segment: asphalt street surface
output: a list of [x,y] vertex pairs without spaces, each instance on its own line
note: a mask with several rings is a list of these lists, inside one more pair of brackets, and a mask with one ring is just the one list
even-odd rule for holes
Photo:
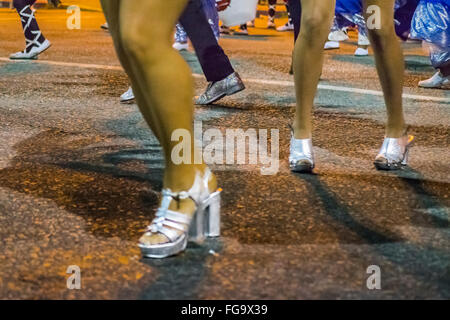
[[[338,50],[327,52],[314,115],[314,141],[317,164],[313,175],[292,174],[288,169],[289,127],[294,113],[295,97],[292,77],[288,74],[291,58],[293,34],[263,29],[264,19],[257,20],[257,28],[250,28],[250,36],[226,36],[219,41],[246,83],[246,90],[212,105],[196,108],[196,119],[203,121],[203,129],[279,129],[280,165],[276,175],[261,175],[261,165],[214,166],[223,190],[222,215],[222,238],[208,240],[203,246],[192,246],[179,256],[163,260],[143,260],[136,244],[142,232],[152,219],[157,208],[163,166],[161,148],[143,121],[136,104],[120,105],[118,98],[128,87],[128,81],[117,60],[109,34],[99,28],[104,20],[101,12],[82,12],[81,30],[67,30],[66,25],[67,13],[62,10],[40,10],[37,15],[42,31],[54,45],[35,62],[12,62],[7,59],[10,53],[23,49],[24,41],[19,21],[13,10],[0,9],[0,298],[55,299],[356,299],[425,298],[449,299],[450,295],[449,162],[450,90],[419,89],[416,82],[431,76],[434,71],[421,44],[416,42],[404,43],[406,67],[405,84],[405,111],[411,134],[416,136],[409,167],[399,172],[379,172],[374,169],[372,162],[383,140],[385,113],[373,57],[354,57],[356,34]],[[182,53],[195,73],[195,90],[198,95],[207,86],[193,51]],[[82,287],[79,291],[66,289],[67,268],[72,265],[80,266]],[[381,290],[369,290],[366,284],[370,265],[380,266]]]

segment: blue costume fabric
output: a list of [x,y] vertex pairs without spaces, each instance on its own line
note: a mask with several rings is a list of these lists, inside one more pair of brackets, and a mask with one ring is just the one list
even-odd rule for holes
[[[354,25],[358,26],[358,29],[361,34],[367,37],[367,30],[365,20],[363,16],[363,4],[361,0],[336,0],[336,18],[333,27],[333,31]],[[411,21],[419,0],[396,0],[395,7],[395,26],[396,34],[405,41],[408,38],[411,25]],[[449,2],[450,0],[444,0]]]
[[423,40],[431,44],[431,60],[434,67],[439,68],[450,65],[450,0],[420,0],[414,15],[411,27],[411,36],[414,38]]
[[[202,6],[205,13],[208,21],[217,39],[220,37],[219,22],[219,18],[218,13],[216,7],[216,0],[202,0]],[[184,43],[188,41],[188,37],[185,31],[182,26],[178,23],[176,26],[175,41],[178,42]]]
[[365,21],[363,15],[363,6],[361,0],[336,0],[335,18],[333,24],[332,31],[334,31],[347,27],[356,25],[358,28],[358,32],[367,37],[368,34]]

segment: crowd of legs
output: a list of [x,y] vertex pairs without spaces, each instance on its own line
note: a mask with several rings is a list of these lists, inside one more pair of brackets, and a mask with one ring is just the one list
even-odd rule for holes
[[[211,1],[189,0],[101,0],[102,5],[118,57],[131,82],[131,89],[127,97],[135,98],[138,106],[150,128],[161,144],[165,160],[162,197],[156,217],[141,238],[139,245],[145,257],[161,258],[176,254],[184,250],[188,241],[201,241],[207,236],[217,236],[219,232],[220,189],[214,175],[201,160],[201,154],[195,149],[193,127],[194,114],[193,93],[193,83],[190,69],[182,57],[173,47],[170,40],[175,26],[179,21],[177,29],[177,42],[187,43],[187,36],[191,40],[209,85],[205,93],[197,99],[197,104],[209,104],[225,96],[239,92],[246,88],[218,43],[218,20],[207,16],[204,11],[205,5],[214,5]],[[290,0],[287,5],[296,40],[293,55],[293,70],[295,83],[296,111],[293,119],[289,161],[292,172],[311,173],[315,166],[313,147],[313,124],[312,116],[315,98],[324,62],[324,46],[328,38],[335,14],[335,0]],[[395,0],[363,0],[362,12],[367,20],[368,6],[377,5],[380,9],[381,22],[378,28],[368,28],[367,32],[374,53],[377,71],[383,91],[387,118],[384,141],[374,162],[376,168],[387,170],[398,169],[407,164],[408,151],[414,137],[408,135],[402,105],[404,62],[401,46],[396,35],[394,17]],[[49,47],[50,43],[42,34],[34,17],[33,0],[13,0],[21,19],[26,41],[25,51],[11,55],[11,59],[35,58]],[[173,152],[178,142],[173,140],[173,134],[180,131],[188,133],[192,153],[185,155],[183,161],[174,161]],[[269,0],[269,28],[274,23],[276,0]],[[448,64],[439,66],[445,77],[450,72]]]

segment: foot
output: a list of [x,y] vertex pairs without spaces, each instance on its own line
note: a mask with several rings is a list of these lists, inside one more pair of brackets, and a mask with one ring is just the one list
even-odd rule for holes
[[383,142],[382,146],[374,162],[375,167],[379,170],[397,170],[407,165],[408,160],[409,148],[415,137],[410,135],[405,134],[405,135],[399,138],[385,138]]
[[370,44],[370,42],[367,36],[366,36],[360,32],[358,32],[358,46],[369,46]]
[[347,32],[346,28],[330,32],[328,38],[329,41],[333,41],[337,42],[341,41],[345,41],[349,39]]
[[205,92],[197,98],[196,103],[198,105],[207,105],[217,101],[226,96],[229,96],[239,92],[245,89],[245,86],[240,77],[238,73],[234,72],[222,80],[214,82],[210,82]]
[[255,25],[254,20],[247,22],[247,27],[255,27]]
[[184,51],[182,50],[187,51],[189,48],[189,46],[187,42],[186,43],[178,42],[174,42],[173,47],[175,49],[179,51]]
[[450,76],[444,77],[440,71],[436,72],[431,78],[419,82],[419,87],[426,88],[441,88],[445,86],[450,85]]
[[41,43],[35,44],[31,47],[31,49],[28,48],[23,51],[15,53],[10,55],[10,59],[15,60],[26,60],[37,59],[38,55],[42,53],[48,49],[51,45],[50,41],[46,40]]
[[[177,254],[185,250],[188,240],[200,241],[207,235],[211,229],[215,229],[213,235],[218,235],[220,226],[219,212],[220,208],[220,192],[217,188],[217,183],[215,177],[208,168],[203,173],[197,172],[194,182],[191,188],[186,191],[174,192],[167,188],[162,191],[162,199],[155,218],[139,241],[139,246],[144,257],[155,258],[163,258]],[[214,209],[216,215],[213,220],[214,226],[208,226],[207,230],[203,230],[203,221],[206,225],[211,222],[210,217],[205,216],[207,205],[209,208],[209,214]]]
[[289,164],[292,172],[303,173],[311,173],[314,167],[314,157],[312,143],[312,138],[306,139],[295,139],[293,134],[291,138],[290,149]]
[[368,56],[369,54],[369,53],[368,49],[360,48],[361,47],[357,48],[354,54],[356,56]]
[[125,104],[133,102],[135,98],[133,90],[130,86],[129,89],[124,93],[120,96],[120,102]]
[[287,23],[277,28],[276,30],[279,32],[291,31],[294,30],[294,25],[288,22]]
[[324,49],[327,50],[338,49],[340,46],[339,42],[335,41],[327,41],[325,44]]

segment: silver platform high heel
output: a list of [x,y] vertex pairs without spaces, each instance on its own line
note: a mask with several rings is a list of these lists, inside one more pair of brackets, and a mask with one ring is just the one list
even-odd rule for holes
[[[185,250],[188,241],[200,243],[207,237],[216,237],[220,235],[220,200],[221,188],[214,192],[209,192],[208,183],[212,175],[210,170],[207,168],[202,178],[198,173],[190,190],[175,193],[168,189],[162,190],[162,198],[161,205],[158,209],[155,218],[147,229],[140,241],[139,246],[144,257],[153,258],[163,258],[175,255]],[[178,201],[189,198],[192,199],[196,205],[196,209],[192,217],[169,209],[169,206],[172,201]],[[158,233],[167,237],[169,242],[158,244],[146,244],[143,240],[144,237],[148,237]]]
[[311,138],[307,139],[295,139],[292,134],[290,145],[290,150],[289,163],[291,171],[301,173],[311,173],[314,167],[314,156]]
[[376,157],[374,163],[375,167],[379,170],[397,170],[407,165],[409,153],[409,148],[414,140],[414,136],[410,135],[405,135],[399,138],[385,138],[379,153]]

